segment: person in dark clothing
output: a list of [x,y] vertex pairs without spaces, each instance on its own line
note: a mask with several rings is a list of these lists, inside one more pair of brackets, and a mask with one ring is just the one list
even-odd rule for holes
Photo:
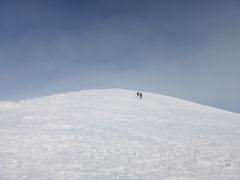
[[137,97],[139,97],[140,93],[138,91],[137,93]]
[[140,99],[142,99],[142,95],[143,96],[141,92],[140,91],[139,97],[140,95]]

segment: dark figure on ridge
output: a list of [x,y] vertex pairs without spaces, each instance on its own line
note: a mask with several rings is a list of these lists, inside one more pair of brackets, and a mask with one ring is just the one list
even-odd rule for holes
[[136,93],[137,95],[138,98],[140,94],[139,92]]
[[142,95],[143,96],[141,92],[140,91],[139,97],[140,95],[140,99],[142,99]]

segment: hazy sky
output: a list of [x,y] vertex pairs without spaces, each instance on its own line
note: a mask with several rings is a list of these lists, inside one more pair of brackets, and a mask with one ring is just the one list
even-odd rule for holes
[[99,0],[0,0],[0,100],[15,100],[42,96],[76,90],[98,88],[123,88],[144,90],[181,98],[240,113],[240,0],[234,0]]

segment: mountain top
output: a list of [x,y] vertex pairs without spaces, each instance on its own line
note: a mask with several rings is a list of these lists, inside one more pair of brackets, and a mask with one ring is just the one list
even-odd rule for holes
[[30,100],[21,101],[17,103],[7,102],[0,103],[0,179],[185,179],[240,179],[240,115],[176,98],[151,93],[143,92],[143,99],[139,99],[136,95],[136,91],[117,89],[102,89],[100,90],[88,90],[61,94]]

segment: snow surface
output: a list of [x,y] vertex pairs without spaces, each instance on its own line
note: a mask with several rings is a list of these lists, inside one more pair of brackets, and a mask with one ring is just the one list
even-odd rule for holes
[[115,179],[156,180],[162,179],[167,180],[240,180],[240,115],[225,111],[174,98],[151,93],[143,93],[143,99],[137,99],[135,91],[114,89],[106,90],[91,90],[62,94],[31,100],[27,100],[16,103],[12,102],[0,102],[0,180],[23,179],[60,179],[73,180],[77,179],[90,180],[94,179],[101,180]]

